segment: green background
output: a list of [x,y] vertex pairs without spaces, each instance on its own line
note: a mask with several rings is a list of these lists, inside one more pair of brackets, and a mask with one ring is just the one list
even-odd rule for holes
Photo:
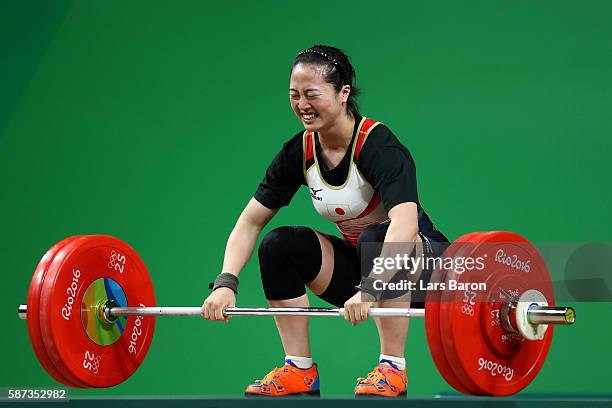
[[[420,197],[435,222],[452,240],[471,230],[514,230],[534,241],[612,241],[609,222],[612,203],[610,152],[612,148],[612,2],[534,1],[465,2],[445,1],[350,2],[312,0],[308,2],[262,1],[207,2],[93,1],[2,1],[0,5],[0,250],[3,295],[0,306],[5,328],[0,340],[0,386],[57,386],[40,367],[28,341],[26,323],[16,320],[16,306],[26,300],[29,280],[39,258],[56,241],[73,234],[102,233],[119,236],[135,248],[149,266],[160,305],[200,305],[208,293],[207,284],[220,270],[226,237],[281,144],[301,128],[288,103],[288,68],[297,52],[317,42],[343,47],[352,57],[362,90],[361,112],[387,124],[411,151],[417,164]],[[158,318],[152,349],[136,375],[113,389],[72,391],[72,395],[240,395],[246,384],[282,362],[282,351],[272,318],[234,318],[228,326],[190,318]],[[527,392],[610,393],[612,316],[609,303],[580,303],[575,327],[558,329],[548,360]],[[355,378],[366,374],[377,361],[378,341],[372,321],[354,328],[339,319],[315,319],[311,324],[313,354],[320,367],[323,395],[351,395]],[[451,390],[437,373],[427,350],[423,321],[412,321],[406,352],[411,394],[430,395]],[[266,228],[289,224],[308,225],[330,232],[335,228],[318,217],[303,190]],[[242,273],[239,306],[265,305],[255,257]]]

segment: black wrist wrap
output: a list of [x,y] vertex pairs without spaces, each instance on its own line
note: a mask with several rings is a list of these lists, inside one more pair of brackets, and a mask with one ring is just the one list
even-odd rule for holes
[[238,292],[238,287],[239,281],[237,277],[231,273],[223,272],[217,276],[214,282],[209,283],[209,289],[216,290],[217,288],[224,287],[230,288],[236,295]]

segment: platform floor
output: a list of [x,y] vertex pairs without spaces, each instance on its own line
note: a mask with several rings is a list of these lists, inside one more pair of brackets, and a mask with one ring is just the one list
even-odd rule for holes
[[369,407],[396,407],[403,406],[432,408],[493,407],[497,408],[550,407],[560,408],[579,407],[597,408],[602,407],[612,407],[612,395],[548,395],[529,394],[517,396],[500,398],[476,397],[468,397],[457,395],[440,395],[430,398],[422,398],[412,397],[400,399],[308,398],[280,398],[276,399],[262,398],[212,398],[190,397],[123,397],[119,398],[107,397],[74,397],[64,401],[28,401],[24,406],[24,400],[19,401],[1,400],[0,405],[5,406],[25,407],[40,406],[50,408],[54,407],[63,408],[172,408],[176,407],[193,408],[237,408],[241,407],[254,408],[258,407],[275,408],[301,408],[314,407],[318,408]]

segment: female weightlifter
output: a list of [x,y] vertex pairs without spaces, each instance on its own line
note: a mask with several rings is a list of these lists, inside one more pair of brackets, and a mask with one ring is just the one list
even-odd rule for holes
[[[388,243],[413,243],[411,249],[420,244],[425,252],[434,243],[447,243],[446,237],[436,229],[419,203],[414,162],[410,153],[384,124],[359,114],[356,102],[355,71],[347,55],[338,48],[316,45],[299,53],[292,64],[289,95],[292,108],[304,128],[286,143],[270,164],[256,192],[239,217],[227,241],[222,272],[215,281],[213,290],[202,306],[203,317],[209,320],[227,321],[222,310],[234,306],[239,274],[251,256],[262,229],[283,206],[287,206],[301,185],[306,186],[317,212],[336,224],[342,238],[320,232],[304,226],[285,226],[272,230],[262,240],[258,252],[263,289],[270,307],[309,307],[305,286],[322,299],[336,306],[345,308],[345,319],[354,324],[367,319],[369,307],[410,307],[410,301],[399,301],[377,294],[361,267],[364,257],[372,257],[363,243],[379,243],[383,251]],[[246,394],[262,396],[319,395],[319,376],[310,352],[308,316],[276,316],[275,320],[285,353],[285,364],[247,387]],[[374,318],[380,338],[380,362],[366,378],[359,378],[355,390],[357,396],[405,396],[407,382],[404,351],[409,319],[402,318]]]

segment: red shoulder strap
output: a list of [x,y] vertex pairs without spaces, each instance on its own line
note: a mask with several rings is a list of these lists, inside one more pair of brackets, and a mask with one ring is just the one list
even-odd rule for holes
[[354,155],[354,160],[357,161],[359,155],[369,131],[378,123],[372,119],[366,118],[363,123],[360,129],[357,137]]
[[313,141],[313,132],[311,131],[305,131],[303,135],[304,141],[303,145],[304,147],[304,162],[306,162],[314,158]]

